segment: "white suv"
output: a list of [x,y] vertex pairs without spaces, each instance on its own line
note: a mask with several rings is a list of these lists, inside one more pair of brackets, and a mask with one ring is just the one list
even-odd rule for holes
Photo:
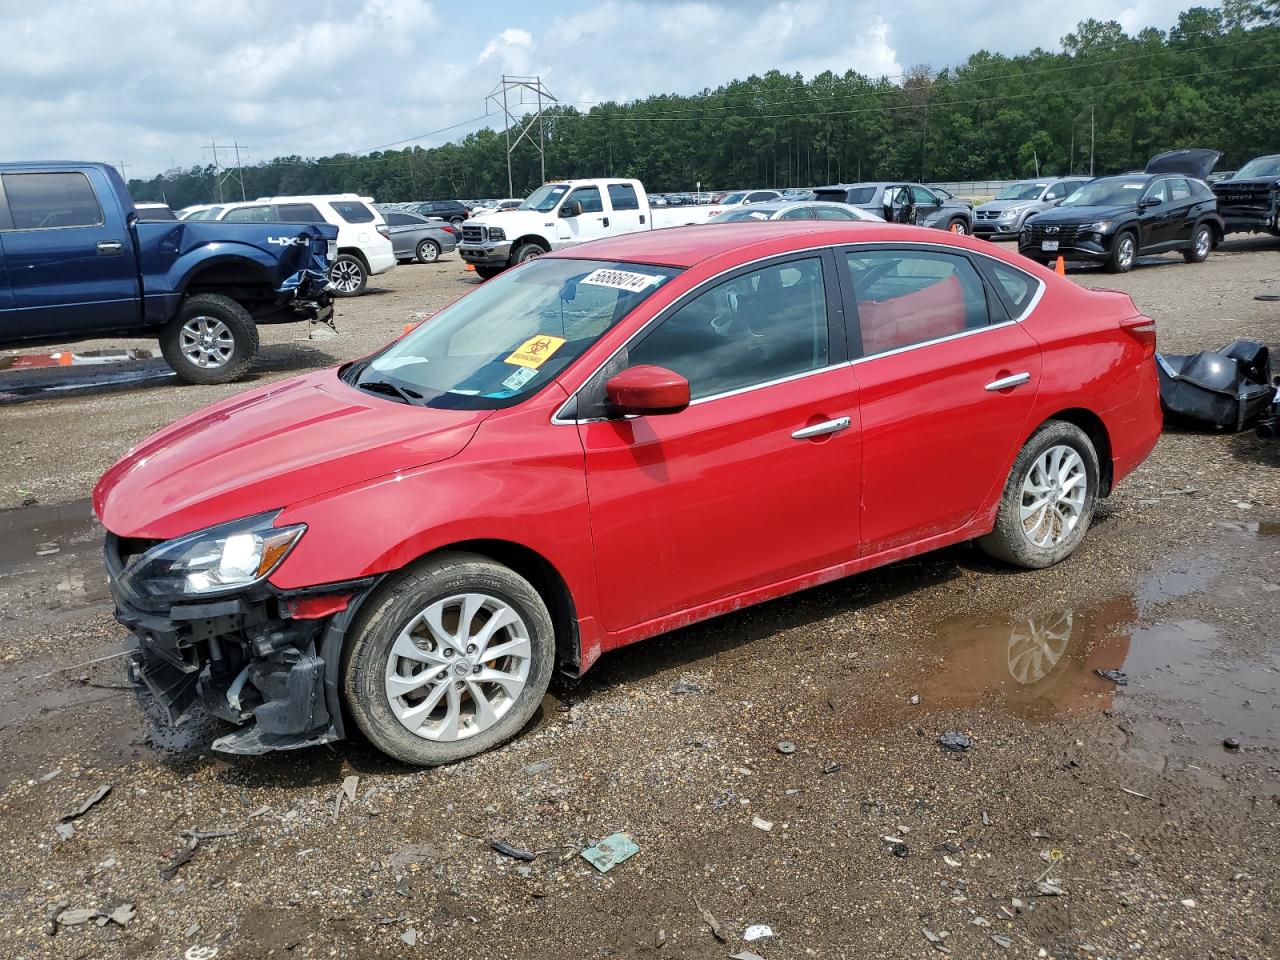
[[229,203],[217,214],[216,219],[234,222],[292,223],[328,223],[338,227],[337,256],[329,269],[335,295],[344,297],[357,296],[364,292],[369,276],[381,274],[394,268],[397,264],[388,227],[381,213],[372,206],[372,199],[352,194],[324,195],[259,198],[255,201]]

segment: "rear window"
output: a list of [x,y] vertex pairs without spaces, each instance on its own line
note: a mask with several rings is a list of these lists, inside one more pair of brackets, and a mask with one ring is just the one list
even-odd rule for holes
[[56,173],[3,174],[3,182],[14,229],[43,229],[98,225],[103,223],[102,212],[88,178],[80,172],[60,172]]
[[295,223],[324,223],[324,219],[317,208],[312,203],[284,203],[276,206],[278,222]]
[[357,201],[330,201],[330,206],[345,222],[354,224],[374,222],[375,218],[373,211],[364,203]]

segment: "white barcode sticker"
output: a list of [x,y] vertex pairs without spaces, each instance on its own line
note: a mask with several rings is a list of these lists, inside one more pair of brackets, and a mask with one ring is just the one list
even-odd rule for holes
[[582,284],[596,285],[634,292],[638,292],[651,285],[658,284],[663,278],[659,275],[651,275],[605,268],[601,268],[594,271],[582,279]]

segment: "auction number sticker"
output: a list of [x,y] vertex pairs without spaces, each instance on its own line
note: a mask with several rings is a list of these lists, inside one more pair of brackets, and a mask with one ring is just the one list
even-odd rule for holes
[[579,281],[584,284],[603,286],[633,292],[643,291],[646,287],[659,283],[663,278],[658,275],[651,275],[612,269],[602,268],[594,271]]
[[530,382],[538,375],[536,370],[528,367],[521,367],[502,381],[502,385],[508,390],[513,391],[518,391]]
[[565,338],[539,334],[527,340],[509,356],[505,359],[506,363],[530,369],[536,370],[552,356],[566,342]]

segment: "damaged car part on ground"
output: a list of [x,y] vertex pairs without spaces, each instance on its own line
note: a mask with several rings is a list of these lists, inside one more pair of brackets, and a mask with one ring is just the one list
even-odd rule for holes
[[[242,753],[304,745],[341,737],[345,715],[383,752],[418,765],[452,762],[506,742],[535,714],[555,668],[579,675],[608,650],[736,609],[969,539],[1013,565],[1042,568],[1067,558],[1086,536],[1096,503],[1149,454],[1160,432],[1154,326],[1123,293],[1086,290],[987,243],[899,225],[776,221],[637,233],[539,257],[481,286],[374,356],[230,397],[157,433],[108,470],[94,491],[119,617],[139,638],[138,674],[176,714],[197,700],[247,728],[219,745]],[[943,491],[918,470],[926,455],[951,465]]]
[[1170,414],[1184,419],[1238,432],[1267,414],[1267,421],[1259,426],[1260,436],[1267,438],[1274,427],[1274,418],[1270,414],[1277,392],[1272,379],[1268,348],[1256,340],[1237,340],[1216,351],[1204,351],[1188,355],[1157,354],[1162,407]]

